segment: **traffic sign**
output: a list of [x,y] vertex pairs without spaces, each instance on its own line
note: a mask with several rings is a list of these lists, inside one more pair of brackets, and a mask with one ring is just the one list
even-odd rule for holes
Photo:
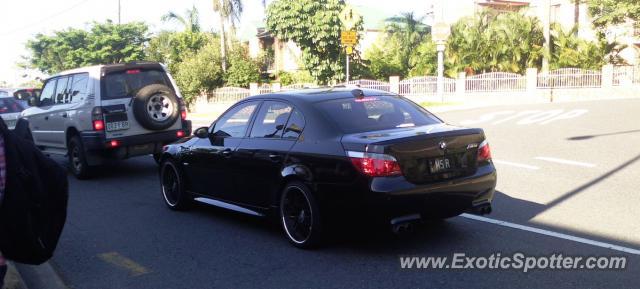
[[346,46],[346,54],[349,55],[353,54],[353,46]]
[[349,31],[342,31],[341,34],[341,44],[346,45],[355,45],[357,42],[357,32],[352,30],[347,30]]
[[346,5],[343,9],[339,15],[339,18],[343,25],[347,30],[353,30],[358,23],[361,19],[362,18],[350,5]]
[[434,42],[442,42],[446,41],[450,34],[450,26],[447,24],[443,22],[437,22],[432,28],[432,38]]

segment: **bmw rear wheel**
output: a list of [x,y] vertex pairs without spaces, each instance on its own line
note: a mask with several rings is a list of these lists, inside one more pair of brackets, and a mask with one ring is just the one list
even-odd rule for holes
[[280,220],[286,235],[290,242],[295,246],[301,248],[311,248],[317,245],[321,239],[322,231],[320,213],[319,207],[313,195],[306,185],[297,181],[287,184],[282,193],[280,203]]

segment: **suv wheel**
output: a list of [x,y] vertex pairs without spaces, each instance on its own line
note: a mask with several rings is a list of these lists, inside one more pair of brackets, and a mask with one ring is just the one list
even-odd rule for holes
[[86,160],[86,156],[81,139],[76,135],[69,140],[68,145],[68,154],[69,168],[73,175],[80,179],[88,179],[91,175],[91,168],[88,164]]
[[139,123],[144,127],[150,130],[162,130],[170,127],[179,119],[179,106],[177,97],[171,89],[165,85],[157,84],[153,84],[142,88],[135,97],[133,107],[134,116]]
[[312,193],[303,183],[295,181],[287,184],[282,193],[280,203],[280,220],[286,235],[291,243],[295,246],[301,248],[311,248],[317,245],[321,239],[322,231],[319,207]]

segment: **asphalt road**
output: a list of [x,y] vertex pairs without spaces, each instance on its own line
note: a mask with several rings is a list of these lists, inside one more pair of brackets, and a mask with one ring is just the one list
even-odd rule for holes
[[[640,249],[640,100],[613,100],[604,101],[483,108],[437,114],[448,122],[483,127],[488,137],[499,174],[498,191],[490,218],[524,226],[515,228],[462,217],[426,224],[410,234],[394,236],[380,230],[357,227],[338,233],[326,247],[311,251],[298,250],[289,245],[277,225],[269,221],[200,205],[189,212],[172,212],[162,203],[155,162],[148,156],[104,166],[96,180],[78,181],[70,177],[71,185],[68,222],[52,264],[70,288],[407,288],[638,288],[640,281],[640,254],[625,249]],[[399,256],[453,256],[456,252],[481,258],[500,252],[503,256],[516,252],[538,257],[558,253],[575,256],[627,256],[627,268],[623,270],[537,270],[525,273],[517,270],[428,269],[401,269]]]

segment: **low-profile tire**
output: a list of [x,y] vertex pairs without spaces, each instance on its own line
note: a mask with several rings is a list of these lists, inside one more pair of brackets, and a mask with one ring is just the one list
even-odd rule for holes
[[160,171],[161,191],[165,204],[172,210],[184,210],[189,208],[191,203],[191,197],[184,189],[184,179],[181,170],[172,159],[164,159],[161,164]]
[[68,160],[69,164],[68,166],[71,173],[78,179],[82,180],[91,178],[93,169],[87,162],[86,153],[84,149],[83,144],[79,136],[74,136],[69,139],[68,144]]
[[313,248],[319,245],[323,237],[321,214],[318,204],[314,196],[305,184],[297,181],[294,181],[287,184],[284,188],[281,194],[279,209],[280,215],[280,222],[287,238],[295,247],[307,249]]
[[171,88],[165,85],[159,84],[153,84],[144,87],[138,91],[133,101],[133,113],[137,121],[145,128],[149,130],[163,130],[172,126],[179,118],[179,107],[178,98]]

